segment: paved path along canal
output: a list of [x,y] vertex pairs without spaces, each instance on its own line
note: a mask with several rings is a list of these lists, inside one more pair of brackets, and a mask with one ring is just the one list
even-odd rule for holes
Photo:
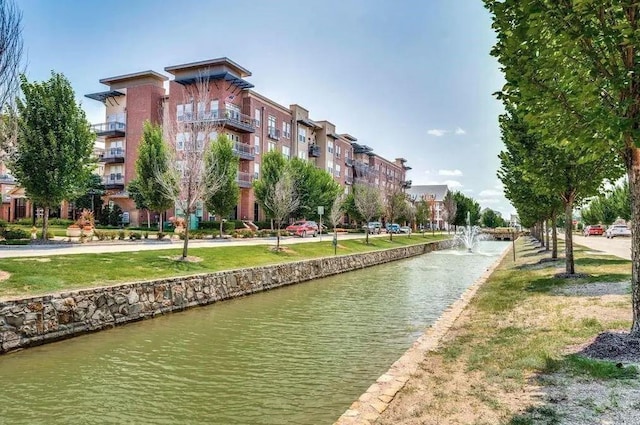
[[[573,234],[573,242],[576,244],[582,245],[594,250],[600,251],[626,259],[631,260],[631,237],[620,237],[609,239],[603,236],[591,236],[587,237]],[[559,237],[564,238],[564,234],[558,233]]]
[[471,254],[461,250],[435,252],[410,259],[292,286],[170,315],[11,354],[0,357],[0,424],[67,423],[98,424],[193,424],[310,425],[331,424],[359,397],[466,288],[475,281],[509,244],[505,242],[482,242],[477,253]]

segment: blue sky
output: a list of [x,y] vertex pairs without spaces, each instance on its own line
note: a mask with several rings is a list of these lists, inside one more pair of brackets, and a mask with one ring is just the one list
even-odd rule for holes
[[25,46],[28,53],[28,78],[36,81],[48,78],[51,69],[66,74],[92,123],[104,120],[103,105],[82,95],[104,90],[98,79],[149,69],[162,72],[165,66],[226,56],[250,70],[255,90],[286,106],[296,102],[310,110],[312,119],[332,121],[339,131],[351,134],[386,158],[405,157],[413,168],[409,176],[415,184],[447,184],[508,217],[514,210],[504,197],[496,173],[501,145],[497,119],[502,107],[491,95],[503,85],[497,62],[488,55],[494,40],[490,19],[480,0],[350,0],[194,1],[112,0],[108,2],[65,0],[19,0],[23,12]]

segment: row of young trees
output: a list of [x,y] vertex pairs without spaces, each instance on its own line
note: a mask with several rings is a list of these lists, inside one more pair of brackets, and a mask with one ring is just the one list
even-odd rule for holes
[[631,217],[629,185],[625,180],[622,185],[617,186],[611,191],[593,198],[586,207],[583,207],[581,212],[582,220],[585,224],[604,224],[609,225],[613,223],[619,218],[628,221]]
[[640,4],[632,1],[608,0],[483,0],[493,16],[493,27],[499,38],[492,53],[500,62],[507,82],[499,94],[507,112],[499,119],[506,150],[499,155],[502,163],[499,173],[508,197],[517,208],[524,226],[555,219],[558,212],[564,211],[566,231],[566,274],[570,276],[575,273],[572,248],[571,219],[573,208],[585,199],[598,194],[604,180],[614,181],[626,171],[631,196],[633,322],[631,333],[635,336],[640,335],[640,162],[640,59],[637,51],[640,44]]

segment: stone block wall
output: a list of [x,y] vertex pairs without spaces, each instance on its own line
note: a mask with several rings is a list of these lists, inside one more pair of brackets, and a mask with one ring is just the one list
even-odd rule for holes
[[0,302],[0,354],[107,328],[201,305],[205,305],[270,289],[367,267],[451,247],[454,242],[448,240],[372,252],[307,260],[267,266],[138,282]]

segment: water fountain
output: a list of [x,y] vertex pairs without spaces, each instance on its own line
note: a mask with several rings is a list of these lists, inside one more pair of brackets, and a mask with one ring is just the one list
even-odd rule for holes
[[472,252],[474,247],[477,243],[478,239],[478,226],[471,226],[470,213],[471,212],[467,211],[466,220],[466,227],[462,228],[461,234],[456,235],[456,240],[461,241],[467,249],[468,252]]

